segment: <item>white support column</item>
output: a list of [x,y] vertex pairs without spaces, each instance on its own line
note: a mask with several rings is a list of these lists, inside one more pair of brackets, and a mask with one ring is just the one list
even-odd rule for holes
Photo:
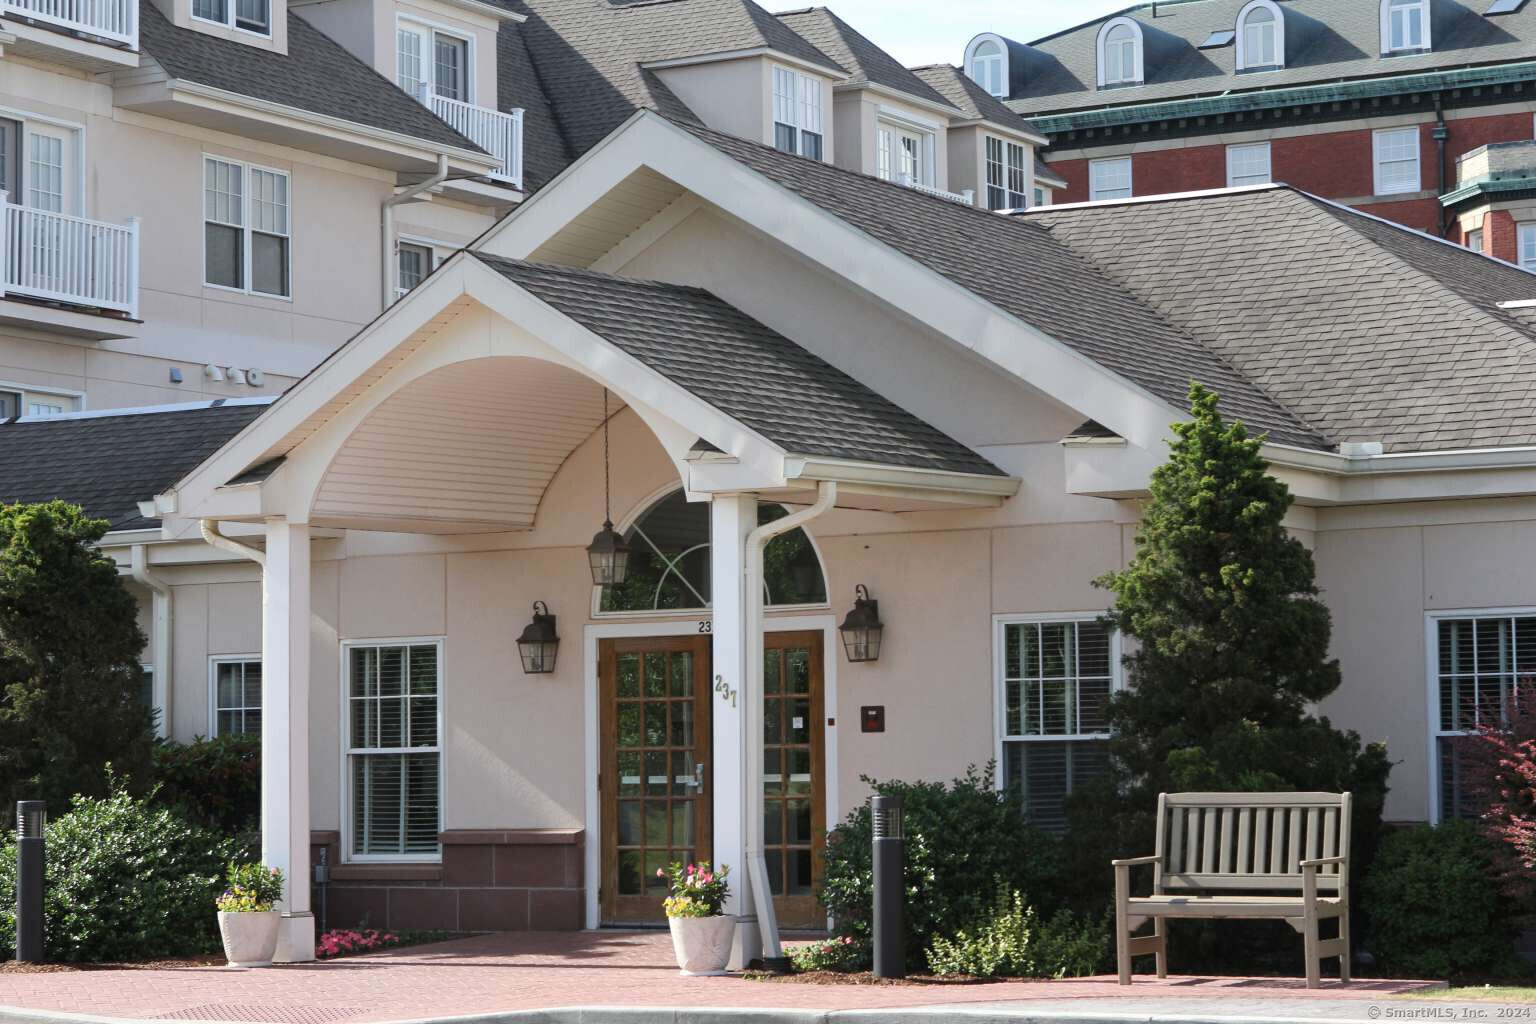
[[282,869],[286,880],[282,926],[276,955],[280,963],[314,960],[315,924],[310,907],[309,725],[310,614],[310,526],[275,518],[266,523],[266,554],[263,572],[263,681],[261,830],[263,864]]
[[757,524],[757,501],[754,495],[716,495],[711,503],[712,644],[715,685],[725,690],[714,693],[712,769],[713,861],[731,866],[732,897],[726,912],[739,918],[730,967],[737,970],[761,954],[760,938],[745,856],[747,825],[744,813],[749,804],[746,791],[747,709],[739,697],[746,679],[748,648],[745,593],[746,537]]

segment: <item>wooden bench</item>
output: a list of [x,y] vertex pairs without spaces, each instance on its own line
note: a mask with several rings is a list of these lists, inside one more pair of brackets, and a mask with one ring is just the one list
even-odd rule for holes
[[[1284,919],[1303,936],[1308,989],[1320,986],[1320,960],[1337,956],[1342,980],[1349,981],[1348,863],[1351,797],[1349,793],[1166,793],[1159,796],[1155,855],[1115,861],[1116,899],[1115,935],[1119,983],[1130,985],[1132,956],[1155,954],[1157,977],[1167,977],[1166,920],[1172,918]],[[1131,896],[1131,867],[1153,866],[1152,894],[1144,897]],[[1327,917],[1338,920],[1338,937],[1321,940],[1318,923]],[[1149,919],[1154,924],[1151,935],[1132,936]]]

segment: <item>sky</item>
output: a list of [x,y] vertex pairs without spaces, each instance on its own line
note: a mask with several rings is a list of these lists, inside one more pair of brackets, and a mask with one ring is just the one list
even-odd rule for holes
[[763,5],[774,11],[798,9],[814,5],[825,6],[908,67],[937,63],[960,64],[965,44],[980,31],[991,31],[1024,42],[1132,5],[1133,0],[768,0]]

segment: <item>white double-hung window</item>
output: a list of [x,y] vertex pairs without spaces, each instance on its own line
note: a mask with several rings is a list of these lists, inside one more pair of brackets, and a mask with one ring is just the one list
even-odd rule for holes
[[1518,263],[1524,269],[1536,272],[1536,222],[1529,222],[1518,225]]
[[1090,200],[1095,201],[1130,198],[1133,194],[1132,171],[1132,158],[1128,156],[1121,158],[1111,158],[1090,161],[1089,170]]
[[402,19],[397,22],[397,85],[424,104],[433,96],[472,104],[472,45],[468,38],[423,23]]
[[262,702],[261,696],[262,664],[258,656],[218,657],[210,658],[210,735],[261,735]]
[[353,859],[435,859],[440,856],[441,808],[441,642],[436,640],[349,643],[344,647],[347,775],[345,782],[348,855]]
[[1092,615],[1065,615],[1000,620],[999,737],[1003,785],[1021,796],[1026,813],[1035,824],[1049,830],[1062,830],[1066,826],[1065,800],[1074,789],[1101,775],[1108,765],[1106,704],[1119,683],[1118,645],[1113,635]]
[[1430,48],[1429,0],[1382,0],[1381,18],[1382,53],[1415,52]]
[[824,141],[822,96],[822,87],[819,79],[787,68],[775,66],[772,70],[774,95],[773,99],[774,145],[780,150],[818,160],[823,158]]
[[1378,130],[1373,135],[1374,185],[1377,196],[1419,191],[1421,186],[1419,130],[1415,127]]
[[282,297],[290,296],[291,197],[288,173],[205,156],[204,192],[205,206],[205,282],[211,285]]
[[194,18],[263,35],[271,35],[271,0],[198,0],[192,0],[192,13]]
[[1233,187],[1269,183],[1272,179],[1270,142],[1253,144],[1233,145],[1227,147],[1227,160],[1228,168],[1227,183],[1229,187]]
[[1436,708],[1430,733],[1436,777],[1435,796],[1439,820],[1475,816],[1484,809],[1475,805],[1463,774],[1458,738],[1481,727],[1505,725],[1515,694],[1536,691],[1536,609],[1510,613],[1486,614],[1478,613],[1438,615],[1430,618],[1432,645],[1431,686]]
[[1026,189],[1027,183],[1027,164],[1024,146],[993,136],[987,136],[985,140],[986,150],[986,169],[987,207],[992,210],[1021,209],[1028,205]]

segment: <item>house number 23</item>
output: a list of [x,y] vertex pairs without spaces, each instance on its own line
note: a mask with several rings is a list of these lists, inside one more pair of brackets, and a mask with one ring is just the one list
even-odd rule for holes
[[714,688],[716,692],[720,694],[723,701],[728,701],[733,708],[737,706],[737,691],[727,686],[721,675],[717,675]]

